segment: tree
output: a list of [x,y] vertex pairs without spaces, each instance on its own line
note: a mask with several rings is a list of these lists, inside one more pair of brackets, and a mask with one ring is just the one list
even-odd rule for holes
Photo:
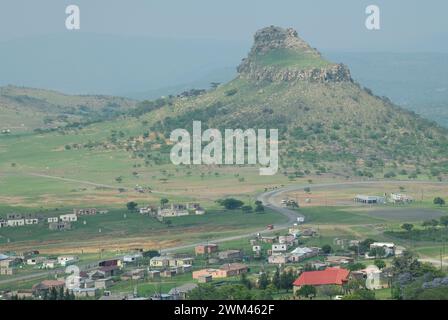
[[436,197],[435,199],[434,197],[433,203],[436,205],[442,206],[445,205],[445,201],[444,199],[440,197]]
[[292,290],[293,279],[295,279],[291,276],[292,274],[292,270],[290,270],[287,272],[283,271],[280,277],[280,287],[288,292],[291,288]]
[[269,281],[268,276],[266,272],[263,272],[260,276],[259,280],[258,285],[260,289],[264,290],[268,287],[269,283]]
[[131,211],[135,211],[138,205],[136,202],[132,201],[130,203],[129,201],[126,205],[128,210]]
[[347,265],[348,270],[352,271],[356,271],[361,270],[366,268],[366,265],[362,263],[358,262],[356,263],[352,263]]
[[247,275],[246,273],[242,273],[240,276],[240,283],[248,289],[252,289],[252,284],[248,278],[247,279]]
[[281,289],[281,285],[280,272],[278,268],[277,268],[273,276],[272,280],[272,284],[276,287],[277,291]]
[[358,290],[354,290],[356,291],[352,294],[347,295],[343,297],[343,300],[375,300],[375,292],[370,290],[364,289],[360,289]]
[[169,200],[166,198],[162,198],[160,201],[160,203],[162,207],[169,203]]
[[323,248],[321,248],[323,253],[325,254],[329,254],[333,252],[333,251],[332,247],[328,244],[325,245],[321,247]]
[[217,201],[218,203],[226,209],[229,210],[233,210],[241,208],[244,204],[245,203],[241,201],[233,198],[229,198],[225,199],[222,199]]
[[443,216],[441,217],[440,218],[440,224],[444,226],[446,228],[448,228],[448,216]]
[[253,210],[252,206],[248,205],[246,205],[241,208],[244,213],[249,213],[253,211]]
[[374,265],[380,269],[382,269],[386,267],[386,263],[382,260],[381,259],[377,259],[374,261]]
[[308,285],[303,285],[296,293],[296,295],[299,296],[305,297],[307,298],[311,296],[315,297],[316,295],[316,288],[312,286]]
[[435,219],[430,219],[432,220],[427,220],[422,223],[422,226],[426,228],[427,227],[434,227],[438,226],[439,223],[440,222]]
[[414,227],[414,225],[409,223],[406,223],[402,224],[401,228],[407,231],[408,232],[412,231],[412,230]]
[[386,252],[384,248],[382,247],[376,247],[371,249],[368,254],[371,257],[378,257],[376,258],[384,257],[386,256]]
[[330,300],[331,299],[335,296],[340,294],[341,293],[341,289],[339,286],[333,285],[322,285],[324,286],[320,286],[318,290],[319,294],[323,296],[328,296]]

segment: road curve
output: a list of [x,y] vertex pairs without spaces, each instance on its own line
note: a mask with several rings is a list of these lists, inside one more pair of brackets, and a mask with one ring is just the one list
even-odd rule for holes
[[[361,181],[332,183],[310,184],[293,185],[272,190],[263,193],[257,196],[257,200],[262,201],[264,206],[285,216],[288,220],[287,222],[279,225],[275,225],[273,230],[266,229],[239,235],[224,238],[210,239],[210,242],[219,243],[252,237],[258,234],[265,234],[286,229],[296,222],[298,217],[304,217],[296,211],[285,208],[275,201],[275,199],[284,193],[301,190],[306,187],[318,188],[333,187],[343,188],[349,186],[379,184],[388,184],[392,183],[397,184],[406,184],[411,183],[415,184],[424,183],[428,183],[428,181],[411,181],[405,180],[401,181],[397,180],[388,181],[374,180],[369,180],[367,181]],[[47,275],[53,274],[56,270],[25,275],[3,280],[0,281],[0,284],[4,284],[22,280],[29,280]],[[196,246],[203,243],[203,242],[167,248],[160,251],[162,253],[169,253],[175,251],[194,248]],[[90,269],[95,262],[91,262],[88,266],[82,266],[81,270]],[[447,182],[429,182],[436,184],[447,185]]]

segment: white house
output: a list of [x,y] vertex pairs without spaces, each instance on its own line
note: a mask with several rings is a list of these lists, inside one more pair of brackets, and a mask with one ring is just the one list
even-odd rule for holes
[[123,258],[123,262],[131,263],[143,258],[143,255],[139,253],[138,254],[128,255],[124,256]]
[[285,236],[279,236],[278,240],[280,244],[284,244],[291,245],[293,244],[295,240],[295,236],[293,235],[289,235]]
[[59,256],[57,259],[58,263],[62,266],[66,266],[72,264],[77,261],[77,257],[73,256]]
[[0,220],[0,228],[5,227],[9,226],[8,225],[7,221],[3,220]]
[[150,259],[150,266],[153,267],[165,267],[169,266],[169,258],[165,256],[157,256],[159,257],[154,257]]
[[28,225],[34,225],[38,224],[38,219],[36,218],[29,218],[25,219],[25,224]]
[[255,245],[252,247],[252,251],[255,252],[260,252],[261,250],[261,246],[259,245]]
[[44,262],[45,260],[46,262],[46,258],[44,257],[35,257],[27,259],[27,265],[36,265]]
[[386,200],[386,198],[385,197],[377,196],[361,195],[357,195],[354,199],[355,202],[365,204],[385,204]]
[[297,222],[300,223],[304,223],[305,221],[305,217],[301,216],[299,217],[297,217]]
[[283,253],[287,251],[287,244],[273,244],[272,247],[272,253],[273,255]]
[[24,226],[25,224],[25,220],[23,219],[13,219],[11,220],[7,220],[7,223],[9,227],[11,227]]
[[171,206],[162,208],[160,206],[158,209],[157,215],[161,217],[173,217],[184,216],[189,215],[189,211],[187,210],[186,206],[178,204],[171,204]]
[[54,269],[57,263],[57,260],[51,259],[52,260],[47,260],[42,263],[42,268],[45,269]]
[[[391,256],[395,255],[395,244],[393,243],[377,242],[375,242],[370,245],[370,249],[383,248],[385,251],[385,257]],[[368,253],[367,254],[368,256]]]
[[60,217],[59,217],[61,221],[66,222],[76,222],[78,219],[77,215],[73,213],[74,214],[70,214],[60,215]]
[[405,194],[401,194],[391,193],[390,202],[395,203],[409,203],[413,201],[413,198]]
[[50,223],[57,223],[59,221],[59,217],[49,217],[48,219],[47,217],[47,222]]

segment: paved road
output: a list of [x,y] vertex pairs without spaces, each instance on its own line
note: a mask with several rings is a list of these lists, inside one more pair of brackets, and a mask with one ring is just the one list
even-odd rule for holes
[[[406,184],[410,183],[414,184],[423,183],[429,183],[424,181],[362,181],[358,182],[351,182],[333,183],[296,185],[280,188],[263,193],[257,196],[257,200],[262,201],[264,206],[281,214],[288,219],[287,223],[275,225],[273,230],[267,230],[266,228],[261,230],[240,235],[209,240],[214,243],[219,243],[253,237],[258,233],[263,234],[269,233],[286,229],[296,222],[298,217],[302,217],[304,216],[295,211],[283,207],[274,199],[279,197],[284,193],[300,190],[308,186],[312,186],[313,189],[330,187],[343,188],[360,185],[385,184],[391,183],[396,184]],[[44,271],[39,273],[20,276],[3,280],[0,281],[0,284],[4,284],[22,280],[29,280],[53,274],[58,271],[62,271],[64,269],[57,269],[49,271]],[[161,253],[167,253],[180,250],[193,248],[201,243],[195,243],[173,247],[161,250]],[[91,262],[89,265],[79,266],[81,270],[88,270],[90,265],[97,265],[99,261],[97,262]],[[438,262],[434,259],[421,259],[434,263]],[[445,182],[430,182],[444,185],[448,184]],[[74,180],[68,179],[71,181],[76,181]]]

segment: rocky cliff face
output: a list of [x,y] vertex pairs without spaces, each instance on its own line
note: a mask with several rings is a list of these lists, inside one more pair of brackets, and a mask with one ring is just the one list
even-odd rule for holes
[[345,65],[328,63],[321,67],[303,66],[297,65],[285,66],[275,64],[271,65],[261,65],[258,59],[276,50],[288,50],[288,52],[295,52],[309,59],[320,60],[324,61],[320,53],[303,40],[299,38],[297,32],[291,28],[285,29],[278,27],[272,26],[257,31],[254,37],[254,44],[247,58],[243,60],[237,70],[241,77],[258,81],[266,80],[269,81],[293,81],[330,82],[338,82],[347,81],[352,82],[350,71]]

